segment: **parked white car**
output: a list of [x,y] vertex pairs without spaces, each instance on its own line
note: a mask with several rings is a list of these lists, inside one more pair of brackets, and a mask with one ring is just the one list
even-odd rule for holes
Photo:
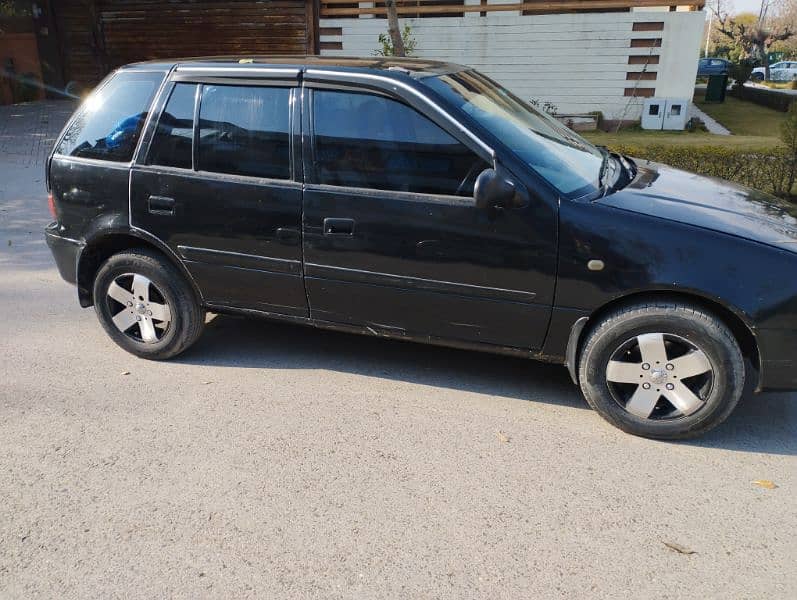
[[[770,65],[770,79],[773,81],[788,81],[797,78],[797,61],[781,61]],[[754,68],[751,74],[751,78],[755,81],[763,81],[765,77],[765,71],[764,67]]]

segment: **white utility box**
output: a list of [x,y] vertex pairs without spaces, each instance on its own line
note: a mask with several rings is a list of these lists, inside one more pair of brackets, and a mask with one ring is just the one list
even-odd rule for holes
[[685,99],[668,99],[665,108],[663,124],[663,129],[668,130],[684,130],[689,119],[689,110],[690,102]]
[[641,127],[644,129],[655,130],[684,130],[689,119],[689,111],[690,101],[685,99],[650,98],[645,100],[643,110],[641,121]]
[[641,126],[643,129],[662,130],[663,126],[666,105],[667,101],[665,99],[651,98],[645,100],[643,110],[641,121]]

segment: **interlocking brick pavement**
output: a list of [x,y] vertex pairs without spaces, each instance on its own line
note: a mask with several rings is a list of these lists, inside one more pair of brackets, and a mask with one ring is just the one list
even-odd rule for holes
[[64,123],[76,106],[72,101],[54,100],[0,106],[0,156],[5,166],[14,165],[20,167],[36,167],[43,166],[47,156]]

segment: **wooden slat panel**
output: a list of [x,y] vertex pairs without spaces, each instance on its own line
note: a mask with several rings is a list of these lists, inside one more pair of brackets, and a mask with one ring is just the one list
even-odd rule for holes
[[321,36],[342,36],[342,27],[322,27],[318,30]]
[[655,88],[625,88],[624,92],[624,96],[629,97],[633,96],[642,98],[653,97],[655,94]]
[[662,38],[636,38],[631,40],[630,47],[633,48],[640,48],[661,47],[662,42]]
[[663,31],[664,27],[664,23],[661,21],[657,22],[635,22],[632,27],[632,31]]
[[627,80],[657,80],[657,72],[629,72],[625,75]]
[[628,64],[659,64],[660,57],[657,55],[633,55],[628,57]]
[[[53,3],[59,30],[59,42],[64,59],[67,79],[89,84],[96,83],[108,69],[131,62],[153,59],[170,59],[189,56],[209,55],[302,54],[315,52],[317,17],[312,0],[276,0],[267,2],[254,0],[188,0],[165,2],[161,0],[62,0]],[[96,7],[96,20],[91,15],[91,6]]]
[[61,2],[55,2],[51,4],[58,30],[60,52],[64,62],[64,77],[66,81],[76,81],[83,84],[93,84],[99,81],[105,74],[101,60],[101,53],[92,30],[92,22],[85,3],[78,0],[65,0]]
[[[555,1],[523,2],[500,4],[452,6],[441,3],[425,3],[414,6],[405,6],[397,5],[397,14],[404,15],[428,16],[434,14],[440,15],[452,13],[526,11],[537,13],[577,12],[584,11],[612,11],[643,7],[662,6],[662,0],[560,0]],[[346,6],[341,8],[342,0],[322,0],[320,13],[322,17],[356,17],[360,15],[383,15],[387,12],[384,6],[377,6],[365,8],[355,7],[349,2],[345,2]],[[693,2],[681,1],[672,6],[695,6],[702,9],[706,0],[697,0]]]
[[223,3],[199,1],[167,4],[141,1],[104,0],[101,16],[106,46],[111,67],[142,60],[176,58],[189,56],[212,55],[301,54],[314,52],[308,29],[308,4],[301,0],[284,0],[271,2],[233,1]]

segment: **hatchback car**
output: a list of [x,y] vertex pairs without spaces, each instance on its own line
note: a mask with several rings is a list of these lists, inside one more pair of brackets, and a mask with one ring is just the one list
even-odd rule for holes
[[711,75],[726,75],[730,73],[731,61],[720,58],[699,58],[697,77],[707,77]]
[[758,389],[797,389],[797,208],[753,190],[622,156],[594,146],[474,69],[426,60],[293,58],[140,63],[117,70],[90,95],[67,124],[47,164],[47,181],[54,221],[45,232],[62,277],[76,285],[81,307],[93,306],[101,324],[117,345],[145,359],[167,359],[184,351],[201,335],[207,311],[251,315],[362,334],[487,351],[564,364],[592,407],[622,430],[659,439],[698,435],[725,419],[737,404],[747,379]]
[[[797,61],[781,61],[770,65],[770,79],[773,81],[790,81],[797,78]],[[755,81],[764,81],[766,72],[765,67],[756,67],[751,73],[751,79]]]

